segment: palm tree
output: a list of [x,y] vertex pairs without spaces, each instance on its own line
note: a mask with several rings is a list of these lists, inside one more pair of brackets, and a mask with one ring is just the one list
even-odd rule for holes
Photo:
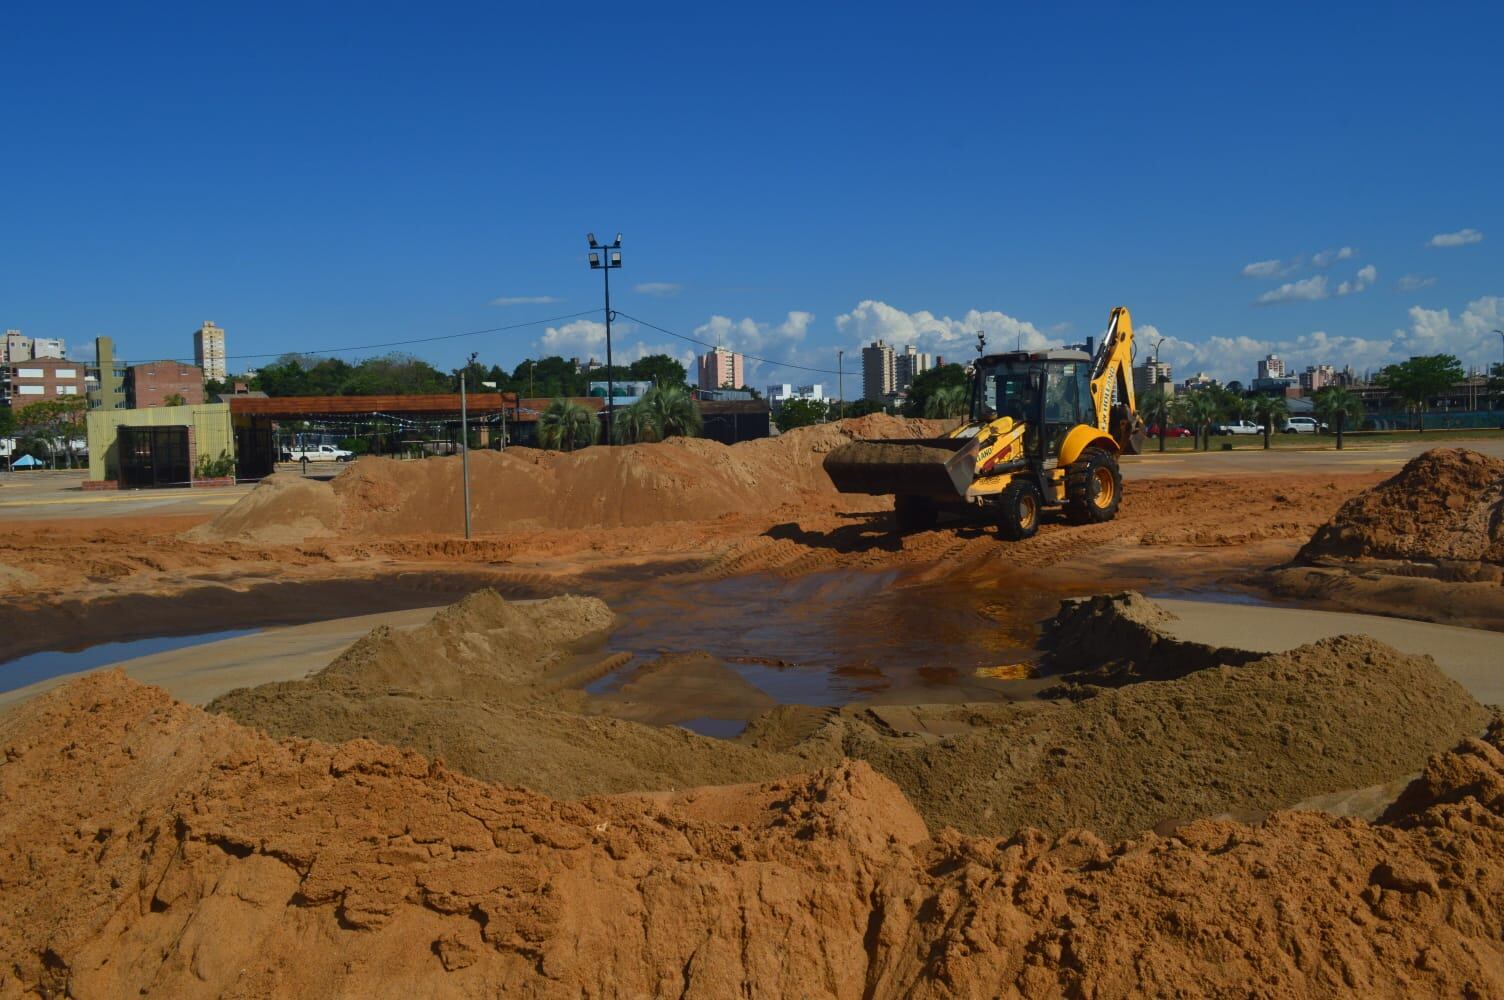
[[1158,450],[1162,452],[1165,448],[1166,427],[1172,396],[1163,386],[1157,385],[1147,390],[1137,401],[1141,412],[1150,415],[1158,427]]
[[658,439],[652,417],[640,398],[637,402],[615,413],[613,436],[615,443],[622,444],[649,442]]
[[675,436],[698,436],[702,425],[700,412],[689,392],[681,386],[654,387],[644,394],[638,405],[643,406],[651,425],[654,436],[660,440]]
[[1341,386],[1329,386],[1318,391],[1315,398],[1315,410],[1321,420],[1328,423],[1336,430],[1336,449],[1342,450],[1344,426],[1349,419],[1356,423],[1361,421],[1365,415],[1365,409],[1360,398],[1350,390]]
[[1210,427],[1220,414],[1221,408],[1220,401],[1212,394],[1204,390],[1187,393],[1175,401],[1177,419],[1193,429],[1201,442],[1202,450],[1209,450]]
[[539,441],[544,448],[571,451],[576,448],[593,444],[598,439],[600,426],[595,413],[580,404],[564,398],[555,398],[539,418]]
[[1275,420],[1283,421],[1289,414],[1287,399],[1283,395],[1277,396],[1261,395],[1252,400],[1254,417],[1264,428],[1264,449],[1269,450],[1271,443],[1270,439]]
[[924,416],[931,419],[948,419],[960,416],[965,412],[968,400],[968,392],[966,386],[942,386],[933,392],[925,403]]

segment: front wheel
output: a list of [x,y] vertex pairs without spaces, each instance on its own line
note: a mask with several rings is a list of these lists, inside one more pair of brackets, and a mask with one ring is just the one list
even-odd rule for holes
[[1010,541],[1017,541],[1029,538],[1037,532],[1042,504],[1042,499],[1038,487],[1031,481],[1024,479],[1014,479],[999,496],[998,530],[1001,537]]
[[895,518],[900,532],[907,533],[932,530],[938,522],[938,508],[933,498],[922,496],[900,495],[895,498]]
[[1069,520],[1077,524],[1102,523],[1114,519],[1121,499],[1122,483],[1119,467],[1113,455],[1100,448],[1087,448],[1076,461],[1067,468],[1065,477],[1066,513]]

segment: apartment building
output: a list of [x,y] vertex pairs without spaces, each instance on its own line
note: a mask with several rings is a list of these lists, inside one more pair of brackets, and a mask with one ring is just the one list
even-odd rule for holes
[[83,364],[55,358],[22,359],[0,366],[0,404],[19,409],[33,402],[67,396],[83,396],[86,392],[86,369]]
[[125,370],[124,385],[128,408],[136,409],[169,405],[166,401],[169,396],[180,396],[184,404],[195,405],[204,402],[204,376],[201,368],[170,360],[160,360],[127,366]]
[[224,380],[226,373],[226,360],[225,331],[217,326],[211,321],[205,321],[193,335],[194,356],[196,364],[202,371],[205,378],[220,381]]
[[718,347],[700,356],[698,360],[697,385],[701,390],[710,390],[728,387],[739,388],[744,384],[744,360],[741,354]]

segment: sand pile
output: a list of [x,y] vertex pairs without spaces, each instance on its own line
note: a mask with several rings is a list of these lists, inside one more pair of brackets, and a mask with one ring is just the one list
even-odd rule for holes
[[766,785],[564,803],[463,778],[418,756],[369,743],[279,742],[110,673],[79,679],[0,718],[0,953],[0,995],[369,996],[605,995],[911,997],[966,995],[1498,995],[1504,992],[1504,731],[1437,757],[1387,826],[1314,814],[1279,813],[1255,825],[1206,821],[1110,846],[1091,834],[1022,832],[1003,843],[942,831],[932,840],[894,786],[857,762]]
[[[926,436],[949,424],[876,415],[796,430],[775,438],[726,446],[710,440],[679,438],[657,444],[589,448],[572,454],[522,449],[474,452],[470,457],[472,523],[475,531],[545,528],[631,527],[679,521],[705,521],[753,510],[767,510],[834,492],[819,463],[826,452],[855,437]],[[352,464],[327,484],[276,475],[189,537],[201,541],[291,542],[332,534],[362,537],[460,531],[464,510],[459,457],[418,461],[366,458]]]
[[229,692],[209,703],[208,709],[276,735],[339,741],[366,738],[424,753],[474,777],[569,796],[757,780],[806,768],[800,760],[675,729],[576,712],[582,695],[559,693],[582,686],[623,662],[623,657],[577,647],[611,627],[613,615],[599,599],[570,596],[512,603],[485,589],[438,613],[431,622],[408,631],[379,627],[353,645],[328,666],[305,680],[271,683]]
[[1313,535],[1297,557],[1302,560],[1330,557],[1453,563],[1485,562],[1504,567],[1504,461],[1466,449],[1447,448],[1431,450],[1409,461],[1397,475],[1347,501],[1333,518]]
[[1330,521],[1318,529],[1291,564],[1265,573],[1261,580],[1276,593],[1308,600],[1321,600],[1345,608],[1504,630],[1504,461],[1465,449],[1433,449],[1413,459],[1393,477],[1347,501]]
[[[1428,658],[1408,657],[1365,637],[1338,637],[1235,666],[1207,667],[1174,680],[1131,684],[1065,703],[1007,703],[891,709],[879,707],[848,712],[839,722],[842,753],[868,762],[899,785],[934,829],[945,824],[975,834],[1006,835],[1026,825],[1057,833],[1076,826],[1115,838],[1168,822],[1227,814],[1249,815],[1288,806],[1318,795],[1380,784],[1419,771],[1429,755],[1483,729],[1490,715]],[[950,732],[937,741],[924,731]]]
[[596,700],[578,689],[623,660],[571,649],[611,620],[602,602],[574,597],[511,603],[481,591],[409,633],[377,629],[316,676],[230,692],[208,707],[277,736],[337,741],[367,738],[438,757],[462,773],[559,797],[685,788],[690,785],[766,780],[857,757],[898,783],[932,828],[948,824],[971,834],[1008,835],[1027,824],[1055,832],[1078,826],[1116,837],[1169,820],[1288,806],[1313,796],[1387,782],[1418,771],[1428,755],[1482,729],[1487,713],[1428,659],[1407,657],[1368,639],[1336,639],[1268,657],[1178,644],[1152,627],[1162,611],[1136,594],[1064,606],[1061,622],[1092,616],[1091,631],[1124,640],[1137,630],[1143,654],[1101,677],[1083,670],[1062,686],[1064,701],[926,706],[849,706],[837,712],[790,705],[766,713],[740,741],[721,741],[658,725],[654,708],[696,706],[689,714],[724,717],[745,681],[708,657],[670,655],[637,671],[617,693]]

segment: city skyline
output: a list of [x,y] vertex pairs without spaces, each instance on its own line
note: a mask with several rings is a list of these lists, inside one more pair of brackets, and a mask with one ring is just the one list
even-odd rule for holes
[[[1132,308],[1143,339],[1164,336],[1163,357],[1180,369],[1241,378],[1266,353],[1363,369],[1442,349],[1475,366],[1500,360],[1494,328],[1504,327],[1504,213],[1492,173],[1504,141],[1482,128],[1504,75],[1486,47],[1504,15],[1480,4],[1412,19],[1399,9],[1370,9],[1356,25],[1337,11],[1292,6],[1255,11],[970,13],[914,20],[881,10],[857,19],[799,8],[800,32],[782,31],[778,8],[689,20],[612,10],[589,22],[548,12],[472,11],[452,22],[412,15],[354,23],[321,11],[97,13],[86,27],[48,8],[8,10],[0,37],[17,96],[2,112],[10,142],[0,178],[13,197],[0,259],[0,326],[83,344],[108,334],[133,358],[192,359],[177,333],[186,317],[216,315],[233,334],[231,372],[289,352],[436,337],[596,309],[594,315],[407,349],[447,369],[475,350],[505,366],[526,357],[604,355],[598,282],[583,264],[583,233],[622,230],[629,253],[613,285],[613,307],[657,326],[746,354],[748,382],[831,380],[836,355],[879,339],[962,360],[979,328],[993,346],[1059,344],[1097,334],[1114,304]],[[622,316],[612,334],[623,358],[660,350],[686,361],[702,349]],[[621,46],[637,54],[614,68],[607,91],[557,69],[582,51]],[[217,73],[190,89],[172,68],[178,52],[213,49]],[[1420,47],[1451,53],[1423,74],[1388,73]],[[1103,49],[1134,52],[1130,71],[1102,69]],[[1282,69],[1256,85],[1240,52]],[[611,137],[603,159],[580,154],[593,135]],[[995,38],[1028,57],[997,61]],[[742,56],[778,72],[743,73]],[[878,69],[908,59],[924,71]],[[332,351],[351,361],[380,350]]]

